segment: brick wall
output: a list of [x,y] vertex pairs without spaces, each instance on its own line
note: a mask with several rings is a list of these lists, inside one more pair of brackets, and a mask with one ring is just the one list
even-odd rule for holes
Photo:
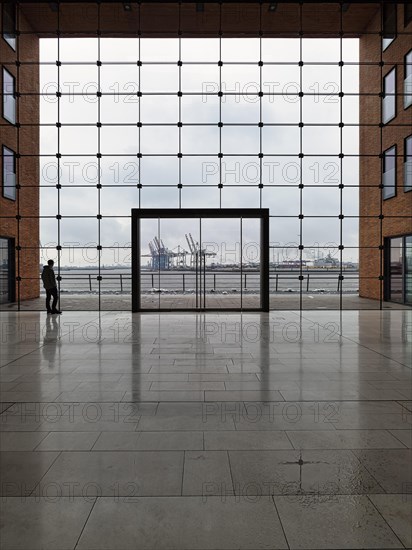
[[[404,110],[402,94],[397,97],[397,116],[382,128],[382,143],[380,125],[381,119],[381,99],[378,95],[381,91],[382,79],[396,64],[397,68],[397,94],[403,93],[404,70],[403,66],[405,54],[411,49],[410,36],[399,35],[386,50],[382,53],[381,36],[374,34],[364,34],[360,40],[360,94],[377,94],[368,96],[360,96],[360,155],[377,155],[360,157],[360,222],[359,227],[360,261],[360,296],[377,299],[383,294],[383,282],[378,279],[383,272],[383,252],[378,249],[385,237],[401,235],[412,233],[412,192],[405,193],[403,189],[403,170],[404,138],[411,134],[412,116],[412,107]],[[381,191],[378,187],[381,183],[381,160],[378,155],[396,143],[397,147],[397,193],[395,197],[381,201]],[[405,29],[404,22],[403,3],[398,3],[398,32],[412,32],[411,22]],[[380,14],[377,14],[365,31],[380,32]],[[379,216],[382,212],[384,217],[382,221],[382,236]],[[380,68],[381,54],[384,65]],[[362,63],[373,63],[373,65],[362,65]],[[366,124],[372,124],[377,126],[361,126]]]
[[[39,155],[39,98],[35,95],[17,97],[17,122],[21,124],[21,128],[11,125],[5,118],[0,117],[0,146],[4,145],[23,156],[16,160],[17,180],[21,187],[17,199],[13,201],[0,197],[0,236],[14,238],[16,246],[21,246],[21,251],[16,250],[16,276],[21,275],[21,283],[16,282],[16,300],[20,294],[21,300],[38,297],[39,293],[39,162],[38,156],[30,157],[25,155]],[[16,53],[0,35],[0,64],[16,77],[16,91],[20,93],[39,92],[39,40],[36,34],[21,34]],[[24,16],[20,13],[18,27],[21,31],[32,31]],[[2,157],[0,153],[0,173],[3,174]],[[18,59],[23,62],[19,68],[16,64],[18,51]],[[3,70],[0,71],[1,86],[3,86]],[[15,218],[18,214],[22,217],[20,221]]]

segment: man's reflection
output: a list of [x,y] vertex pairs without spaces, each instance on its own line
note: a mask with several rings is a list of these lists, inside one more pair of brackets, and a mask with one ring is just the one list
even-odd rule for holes
[[42,350],[44,359],[50,363],[48,364],[53,364],[55,359],[56,352],[57,342],[59,338],[59,324],[55,316],[48,315],[46,319],[46,328],[43,341],[43,345]]

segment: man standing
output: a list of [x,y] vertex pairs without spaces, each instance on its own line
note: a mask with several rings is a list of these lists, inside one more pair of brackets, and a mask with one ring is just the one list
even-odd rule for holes
[[[58,299],[58,293],[55,275],[53,268],[54,264],[54,260],[48,260],[47,265],[43,266],[43,271],[41,275],[44,287],[46,291],[46,308],[48,314],[61,314],[61,311],[57,310],[56,307]],[[50,307],[50,301],[53,296],[53,301]]]

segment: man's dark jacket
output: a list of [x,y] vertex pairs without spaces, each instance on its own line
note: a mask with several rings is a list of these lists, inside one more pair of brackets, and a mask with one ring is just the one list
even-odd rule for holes
[[41,276],[43,283],[44,289],[49,290],[57,287],[56,283],[55,274],[53,268],[48,265],[44,265],[46,266],[43,266],[43,271]]

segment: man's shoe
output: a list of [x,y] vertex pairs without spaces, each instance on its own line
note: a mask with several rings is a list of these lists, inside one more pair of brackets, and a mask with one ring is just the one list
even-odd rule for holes
[[58,310],[54,310],[56,311],[52,311],[52,314],[62,314],[62,312]]
[[47,311],[47,315],[51,315],[53,313],[50,309],[50,311]]

